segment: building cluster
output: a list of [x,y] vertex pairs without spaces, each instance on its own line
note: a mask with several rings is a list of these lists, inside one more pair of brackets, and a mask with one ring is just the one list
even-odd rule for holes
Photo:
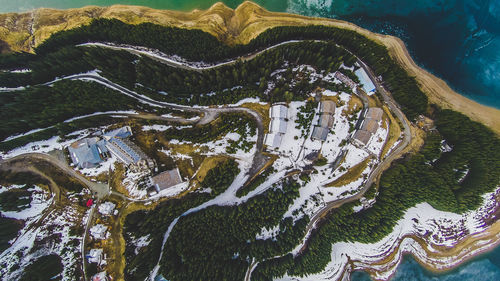
[[334,123],[335,103],[332,101],[327,100],[320,103],[319,117],[317,125],[314,126],[311,138],[316,140],[325,141],[331,128],[332,128]]
[[68,148],[69,154],[74,165],[80,168],[91,168],[95,167],[112,155],[127,166],[133,171],[137,171],[154,168],[154,161],[144,154],[140,148],[128,139],[132,134],[130,127],[126,126],[121,128],[95,136],[82,139],[71,144]]
[[374,133],[378,130],[380,121],[382,120],[383,112],[382,108],[375,108],[371,107],[366,111],[362,121],[359,123],[359,126],[353,137],[353,140],[360,145],[366,146]]
[[288,109],[285,105],[277,104],[270,107],[269,114],[271,119],[269,127],[269,132],[270,133],[266,134],[264,142],[266,146],[273,149],[278,148],[281,144],[283,136],[287,132],[288,114]]

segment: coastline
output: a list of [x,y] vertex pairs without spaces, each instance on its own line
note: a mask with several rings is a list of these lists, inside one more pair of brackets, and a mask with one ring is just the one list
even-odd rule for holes
[[267,11],[254,3],[248,1],[243,3],[234,10],[219,2],[206,10],[195,10],[188,12],[161,10],[138,6],[115,5],[107,7],[88,6],[81,8],[62,10],[42,8],[26,13],[14,13],[0,14],[0,39],[6,42],[12,51],[25,51],[32,52],[34,47],[54,33],[61,30],[69,29],[88,23],[94,18],[115,18],[130,24],[149,22],[161,25],[203,30],[215,36],[220,40],[228,44],[245,44],[269,28],[286,25],[301,26],[314,24],[331,26],[353,30],[366,36],[382,44],[388,48],[390,55],[398,61],[419,83],[421,88],[428,96],[431,103],[435,103],[444,108],[449,108],[463,113],[475,121],[481,122],[491,128],[496,134],[500,136],[500,110],[489,106],[483,105],[457,93],[448,86],[446,82],[430,73],[416,64],[409,54],[402,40],[393,36],[377,34],[345,21],[333,19],[309,17],[292,14]]
[[[22,14],[8,14],[0,15],[0,40],[13,33],[1,25],[6,21],[3,17],[9,17],[27,23],[29,30],[18,30],[14,37],[25,34],[20,50],[32,51],[34,47],[55,32],[64,29],[69,29],[89,22],[93,18],[101,17],[108,18],[117,18],[128,23],[153,22],[158,24],[190,28],[199,28],[212,34],[228,44],[247,43],[268,28],[285,25],[301,25],[318,24],[332,26],[354,30],[386,46],[391,54],[410,74],[415,76],[423,90],[428,96],[431,103],[435,103],[444,108],[450,108],[465,114],[474,120],[484,124],[500,135],[500,110],[480,104],[453,91],[445,82],[418,66],[410,56],[403,42],[398,37],[376,34],[350,23],[332,19],[314,18],[284,13],[269,12],[250,2],[246,2],[233,11],[219,2],[206,11],[181,12],[157,10],[143,7],[118,5],[104,8],[93,6],[67,10],[41,9]],[[411,253],[421,265],[432,271],[439,272],[448,270],[500,244],[500,222],[498,221],[479,233],[469,235],[459,241],[448,251],[444,248],[436,247],[430,242],[415,235],[408,235],[394,241],[392,252],[384,252],[384,258],[372,264],[361,261],[351,261],[344,266],[355,270],[365,268],[383,280],[391,277],[404,254]],[[57,14],[57,25],[50,25],[45,16]],[[379,265],[379,270],[373,269],[373,265]],[[82,21],[75,18],[84,15]],[[76,13],[70,16],[64,14],[72,12]],[[441,264],[452,264],[445,267]],[[353,266],[348,266],[352,262]]]

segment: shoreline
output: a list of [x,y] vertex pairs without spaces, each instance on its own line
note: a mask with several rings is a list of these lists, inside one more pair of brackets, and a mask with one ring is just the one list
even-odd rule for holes
[[194,10],[187,12],[164,10],[158,10],[142,6],[124,5],[114,5],[105,7],[91,6],[64,10],[41,8],[25,13],[14,13],[0,14],[0,39],[6,42],[12,51],[27,51],[32,52],[34,47],[54,33],[61,30],[69,29],[88,23],[95,18],[115,18],[130,24],[149,22],[165,26],[173,26],[191,29],[200,29],[213,35],[223,42],[229,44],[245,44],[269,28],[287,25],[291,26],[318,25],[325,25],[353,30],[387,47],[391,56],[411,75],[415,77],[424,93],[429,97],[429,101],[442,107],[456,110],[466,115],[475,121],[481,122],[493,130],[496,134],[500,136],[500,110],[490,106],[484,105],[459,94],[449,87],[447,83],[416,64],[410,55],[403,41],[395,36],[377,34],[345,21],[325,18],[309,17],[279,12],[270,12],[252,2],[246,1],[235,9],[231,9],[220,2],[216,3],[207,10]]
[[[158,24],[201,29],[210,33],[228,44],[247,43],[268,28],[285,25],[301,25],[318,24],[343,28],[353,30],[386,46],[391,56],[398,61],[409,74],[415,76],[421,87],[428,97],[430,102],[462,112],[473,120],[481,122],[492,129],[496,134],[500,136],[500,110],[480,104],[453,91],[444,81],[418,66],[409,54],[404,42],[396,37],[374,33],[348,22],[332,19],[314,18],[284,13],[269,12],[250,2],[245,2],[234,10],[227,7],[220,3],[215,4],[208,10],[194,10],[190,12],[183,12],[159,10],[138,6],[117,5],[106,7],[90,6],[68,10],[40,9],[21,14],[0,14],[0,22],[5,22],[5,18],[16,18],[21,21],[27,21],[31,29],[16,31],[28,35],[23,42],[28,51],[56,31],[76,27],[96,17],[114,17],[128,23],[153,22]],[[446,272],[500,245],[500,221],[496,221],[479,232],[460,237],[450,248],[435,244],[415,234],[407,234],[394,238],[392,233],[385,237],[392,241],[389,250],[373,257],[374,263],[369,259],[362,261],[353,260],[347,255],[348,262],[343,265],[341,272],[348,268],[351,271],[364,269],[377,280],[386,280],[392,277],[405,254],[411,254],[420,265],[433,272]],[[57,26],[45,24],[43,17],[53,13],[63,17]],[[63,15],[75,11],[77,17],[88,12],[95,17],[85,15],[82,22]],[[1,32],[2,24],[0,24],[0,39],[5,40]],[[144,14],[150,15],[143,18]],[[5,34],[9,35],[9,29]]]
[[[355,271],[363,271],[370,275],[374,280],[386,281],[393,277],[402,261],[405,255],[411,255],[417,263],[427,271],[437,274],[445,274],[453,270],[467,262],[469,262],[486,253],[492,251],[500,245],[500,221],[496,221],[489,225],[485,225],[482,230],[459,237],[449,245],[438,245],[418,233],[413,233],[405,234],[395,240],[390,249],[374,257],[374,262],[367,262],[356,259],[352,260],[349,258],[350,263],[354,265],[351,274]],[[487,206],[488,200],[485,196],[485,202],[478,210],[469,212],[471,214],[481,214],[481,208],[487,208],[485,215],[478,219],[486,221],[494,219],[499,210],[499,205],[495,200],[495,204],[489,207]],[[497,198],[499,189],[492,193]]]

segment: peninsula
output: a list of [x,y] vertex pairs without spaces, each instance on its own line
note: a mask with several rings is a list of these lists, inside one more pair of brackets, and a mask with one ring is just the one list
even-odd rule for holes
[[233,10],[218,2],[206,11],[179,12],[121,5],[64,10],[40,9],[28,13],[0,15],[0,121],[0,274],[12,280],[45,279],[78,280],[302,280],[342,280],[355,270],[364,270],[377,280],[388,280],[405,254],[410,254],[430,270],[445,271],[500,243],[497,218],[500,175],[500,110],[478,104],[454,92],[446,83],[415,64],[399,38],[377,34],[343,21],[269,12],[250,1]]

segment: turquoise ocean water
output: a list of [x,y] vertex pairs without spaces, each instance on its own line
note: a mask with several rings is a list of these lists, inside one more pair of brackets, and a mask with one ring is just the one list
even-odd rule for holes
[[[417,63],[448,82],[450,86],[463,95],[484,104],[500,108],[500,0],[315,0],[253,0],[268,10],[297,13],[304,15],[345,19],[376,32],[395,35],[403,39]],[[479,257],[450,272],[438,275],[427,272],[410,257],[405,258],[393,279],[399,281],[440,281],[459,280],[470,281],[474,280],[487,281],[500,280],[500,247],[490,253]],[[93,5],[105,6],[115,4],[141,5],[161,9],[190,10],[195,8],[206,9],[217,1],[211,0],[56,0],[0,0],[0,13],[28,11],[40,7],[47,7],[65,9]],[[360,281],[369,280],[366,274],[358,272],[353,275],[353,280]],[[244,1],[238,0],[223,0],[225,4],[234,8]]]

